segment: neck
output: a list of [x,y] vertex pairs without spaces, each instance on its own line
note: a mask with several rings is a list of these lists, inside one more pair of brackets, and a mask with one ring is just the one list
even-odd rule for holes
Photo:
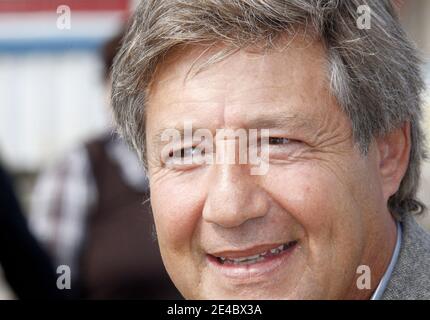
[[389,265],[395,249],[397,237],[397,224],[395,220],[388,211],[386,214],[387,219],[385,219],[384,223],[372,223],[374,226],[379,224],[379,228],[372,227],[370,231],[372,235],[368,240],[364,250],[363,260],[360,264],[369,266],[371,274],[370,275],[370,289],[358,289],[357,284],[357,280],[360,274],[357,274],[346,298],[351,299],[369,300],[372,296],[379,284]]

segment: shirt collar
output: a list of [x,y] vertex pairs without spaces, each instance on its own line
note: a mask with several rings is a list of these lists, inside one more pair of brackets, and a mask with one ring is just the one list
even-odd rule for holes
[[396,245],[393,253],[391,259],[390,263],[384,275],[378,285],[378,286],[373,294],[371,298],[371,300],[380,300],[387,286],[392,274],[394,267],[397,263],[398,257],[400,251],[402,235],[402,229],[401,225],[397,220],[397,236]]

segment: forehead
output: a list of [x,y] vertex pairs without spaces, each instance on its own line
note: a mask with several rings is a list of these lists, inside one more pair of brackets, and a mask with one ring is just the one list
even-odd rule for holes
[[199,46],[178,49],[170,53],[159,66],[153,79],[147,106],[147,136],[161,128],[176,128],[182,121],[192,121],[200,126],[210,129],[228,127],[246,127],[247,123],[261,117],[265,119],[282,114],[296,118],[307,119],[317,118],[326,113],[333,101],[328,89],[325,50],[320,42],[298,34],[294,39],[284,38],[278,41],[276,48],[264,51],[258,50],[241,50],[191,76],[193,68],[198,68],[199,64],[207,62],[220,48],[209,49]]

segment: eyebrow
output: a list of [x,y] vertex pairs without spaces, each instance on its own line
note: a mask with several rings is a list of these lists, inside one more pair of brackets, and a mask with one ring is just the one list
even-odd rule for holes
[[259,115],[258,118],[246,120],[246,128],[267,129],[278,129],[299,130],[303,130],[310,131],[314,130],[314,128],[309,120],[302,117],[298,115],[289,115],[284,112],[280,112],[278,113],[274,113]]

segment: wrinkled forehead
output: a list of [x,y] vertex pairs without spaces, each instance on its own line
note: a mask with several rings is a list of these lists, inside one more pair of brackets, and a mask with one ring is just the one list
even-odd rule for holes
[[[192,121],[195,128],[204,128],[212,130],[225,127],[234,128],[266,128],[272,124],[288,123],[295,128],[318,128],[315,122],[320,121],[327,115],[340,110],[329,90],[326,55],[323,45],[318,41],[302,35],[297,35],[296,38],[285,38],[278,41],[277,45],[268,50],[254,47],[239,50],[214,63],[205,64],[225,48],[221,46],[208,47],[202,46],[191,46],[179,48],[167,55],[154,76],[146,107],[147,137],[149,141],[154,140],[150,136],[165,129],[178,128],[186,121]],[[289,122],[277,121],[283,118]],[[197,68],[199,72],[193,72],[193,68]],[[296,122],[289,120],[294,118]],[[309,125],[305,126],[306,121]]]
[[[249,67],[249,63],[254,64],[260,62],[268,65],[281,63],[285,63],[285,59],[293,62],[300,56],[311,61],[315,60],[316,64],[326,59],[325,54],[325,50],[318,36],[313,31],[299,31],[291,35],[280,34],[275,38],[270,41],[266,40],[258,42],[242,47],[234,46],[220,42],[196,43],[197,44],[186,43],[175,47],[169,50],[157,64],[148,87],[148,94],[152,94],[155,91],[167,81],[179,75],[183,76],[183,81],[188,80],[192,80],[195,76],[212,67],[220,71],[217,75],[223,75],[221,71],[232,66],[231,61],[238,62],[239,58],[245,63],[244,67]],[[269,55],[272,59],[266,59]],[[251,73],[256,70],[250,70]]]

